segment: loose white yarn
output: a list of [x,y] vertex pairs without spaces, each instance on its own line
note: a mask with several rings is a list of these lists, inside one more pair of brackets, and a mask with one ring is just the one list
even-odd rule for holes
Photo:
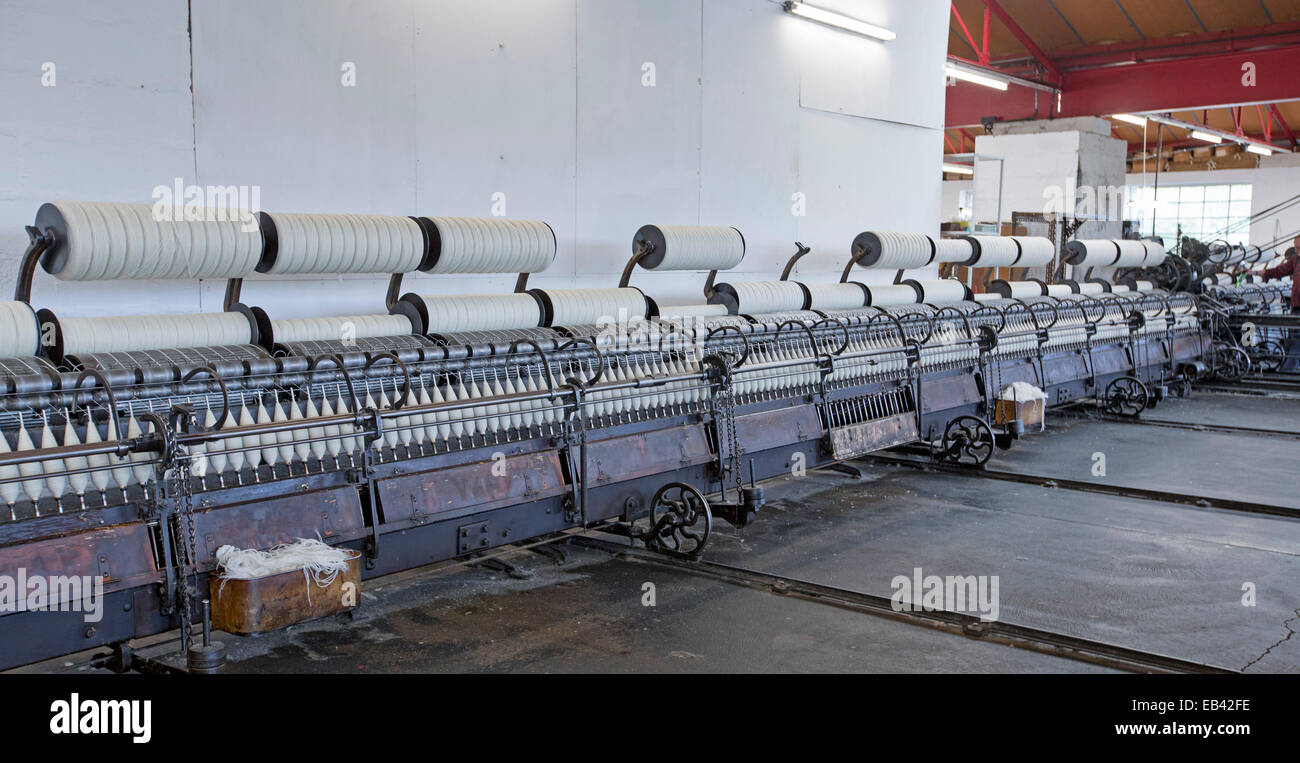
[[[300,569],[304,574],[305,581],[322,588],[330,586],[340,573],[347,570],[349,561],[360,555],[356,552],[331,546],[317,539],[300,539],[293,543],[276,545],[267,551],[252,549],[240,549],[230,545],[222,545],[216,552],[216,561],[221,569],[219,595],[227,580],[236,579],[251,580]],[[308,590],[308,602],[310,606],[310,584]]]

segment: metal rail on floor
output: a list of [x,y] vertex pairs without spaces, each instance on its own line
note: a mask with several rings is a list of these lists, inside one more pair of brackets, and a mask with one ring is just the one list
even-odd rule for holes
[[986,622],[973,615],[945,610],[896,611],[890,597],[874,595],[706,560],[691,561],[675,559],[635,547],[588,536],[572,536],[567,542],[582,547],[602,551],[639,562],[709,578],[733,585],[812,601],[839,608],[924,626],[973,639],[1126,671],[1148,673],[1235,674],[1236,670],[1177,658],[1035,628],[997,621]]
[[1291,519],[1300,519],[1300,508],[1282,506],[1215,497],[1197,497],[1173,492],[1069,479],[1058,477],[952,465],[913,457],[873,452],[868,458],[881,463],[919,469],[1030,485],[1182,505],[1200,508],[1216,509]]
[[1196,431],[1253,436],[1262,436],[1283,439],[1300,440],[1300,431],[1292,431],[1227,425],[1211,424],[1119,416],[1098,411],[1088,412],[1080,410],[1053,410],[1052,413],[1076,420],[1151,426]]

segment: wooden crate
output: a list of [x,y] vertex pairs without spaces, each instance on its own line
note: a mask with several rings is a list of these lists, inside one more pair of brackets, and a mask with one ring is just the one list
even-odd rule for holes
[[1018,419],[1022,421],[1027,431],[1032,428],[1043,429],[1045,400],[1039,399],[1014,401],[997,399],[995,410],[995,424],[1004,425]]
[[215,574],[210,577],[213,628],[230,633],[244,635],[267,632],[344,611],[356,606],[360,599],[361,565],[358,557],[349,560],[346,571],[340,572],[329,586],[320,587],[300,569],[257,579],[232,579],[223,581]]

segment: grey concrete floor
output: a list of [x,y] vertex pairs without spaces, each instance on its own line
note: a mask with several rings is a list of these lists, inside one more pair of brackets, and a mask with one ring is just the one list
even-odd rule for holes
[[[863,480],[825,471],[768,483],[769,504],[752,525],[739,531],[719,522],[707,554],[710,560],[888,596],[894,576],[913,574],[998,576],[1001,620],[1252,672],[1300,672],[1300,585],[1300,521],[997,481],[970,474],[915,470],[865,459]],[[525,581],[482,568],[428,567],[366,583],[359,620],[321,620],[257,638],[222,637],[230,649],[230,672],[1077,672],[1101,671],[1091,665],[942,633],[930,629],[728,584],[571,546],[563,566],[526,550],[511,554],[510,561],[531,574]],[[1295,506],[1300,441],[1049,417],[1049,429],[996,456],[994,468]],[[1200,396],[1148,411],[1151,417],[1289,428],[1300,426],[1300,406],[1238,397]],[[1107,476],[1091,475],[1092,455],[1107,453]],[[643,606],[643,584],[656,586],[655,607]],[[1255,589],[1255,606],[1243,606],[1243,584]]]

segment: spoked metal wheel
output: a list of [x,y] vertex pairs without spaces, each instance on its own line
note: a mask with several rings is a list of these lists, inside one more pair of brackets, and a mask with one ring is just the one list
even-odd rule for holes
[[943,445],[939,455],[948,463],[958,463],[973,466],[982,466],[990,460],[995,448],[995,440],[992,430],[984,420],[976,416],[964,415],[950,421],[944,431]]
[[1148,407],[1151,400],[1151,395],[1146,385],[1139,379],[1130,376],[1126,376],[1114,380],[1106,387],[1104,402],[1105,410],[1116,415],[1135,417]]
[[1239,381],[1249,373],[1252,365],[1249,355],[1240,347],[1223,345],[1216,348],[1213,352],[1213,375],[1220,380],[1232,382]]
[[706,497],[698,490],[687,483],[675,482],[663,486],[656,493],[651,501],[647,527],[639,528],[638,536],[649,549],[679,558],[695,559],[701,554],[709,539],[712,527],[712,516]]
[[1285,359],[1285,351],[1281,344],[1275,341],[1269,340],[1261,343],[1254,348],[1253,364],[1259,371],[1270,372],[1278,370],[1281,366]]

